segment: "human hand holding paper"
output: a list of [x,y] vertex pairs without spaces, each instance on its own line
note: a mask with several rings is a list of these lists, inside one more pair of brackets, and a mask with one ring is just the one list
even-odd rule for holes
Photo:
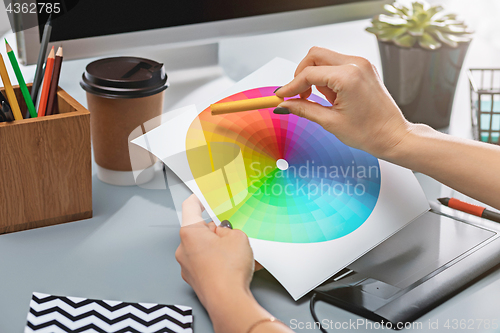
[[[199,199],[193,194],[183,203],[182,227],[186,227],[191,226],[197,224],[201,227],[205,228],[204,223],[212,233],[216,233],[217,228],[222,228],[216,226],[214,222],[206,224],[202,216],[202,214],[205,209]],[[259,263],[255,261],[254,265],[255,267],[255,271],[262,269],[262,267]],[[219,233],[224,231],[219,230]],[[246,253],[241,254],[244,256]],[[232,249],[228,250],[232,252]],[[246,261],[243,258],[242,261]]]
[[[214,222],[204,223],[201,214],[204,209],[201,203],[196,196],[192,194],[183,204],[183,225],[180,232],[181,243],[176,252],[176,258],[181,266],[181,273],[184,280],[191,285],[202,303],[209,313],[215,328],[216,332],[240,332],[242,327],[250,327],[263,318],[270,317],[269,313],[256,302],[251,293],[249,287],[254,268],[252,251],[249,244],[248,237],[241,231],[216,226]],[[284,325],[276,325],[268,332],[290,332]]]
[[241,291],[248,291],[254,267],[252,250],[249,245],[248,238],[242,231],[216,226],[214,222],[204,223],[201,214],[204,209],[201,203],[196,196],[192,194],[183,204],[183,225],[180,231],[181,244],[176,252],[176,257],[181,265],[183,279],[194,288],[203,304],[207,294],[217,293],[223,290],[234,289]]

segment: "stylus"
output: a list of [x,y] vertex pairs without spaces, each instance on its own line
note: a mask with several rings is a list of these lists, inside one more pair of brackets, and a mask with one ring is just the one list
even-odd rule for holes
[[438,201],[442,204],[451,208],[474,215],[500,223],[500,214],[487,209],[483,207],[472,204],[453,198],[439,198]]

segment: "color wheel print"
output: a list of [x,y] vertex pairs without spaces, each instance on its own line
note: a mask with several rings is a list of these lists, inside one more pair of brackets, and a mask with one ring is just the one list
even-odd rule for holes
[[[211,208],[220,220],[229,220],[234,228],[241,229],[251,238],[288,243],[309,243],[333,240],[344,236],[359,228],[369,217],[376,204],[380,190],[380,166],[376,158],[364,152],[347,146],[317,124],[293,115],[276,115],[269,109],[212,116],[208,107],[192,122],[186,137],[186,151],[189,165],[197,184]],[[240,92],[219,101],[224,102],[274,95],[275,87],[264,87]],[[316,95],[311,95],[309,100],[328,106],[329,102]]]

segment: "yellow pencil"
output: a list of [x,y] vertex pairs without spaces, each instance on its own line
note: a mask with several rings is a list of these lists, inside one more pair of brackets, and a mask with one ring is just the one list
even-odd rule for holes
[[0,53],[0,75],[4,85],[6,94],[11,108],[14,115],[15,120],[19,120],[23,119],[23,117],[16,97],[11,83],[8,74],[2,55]]
[[237,112],[255,110],[263,109],[267,108],[276,107],[284,101],[284,99],[280,97],[276,96],[267,96],[269,97],[264,97],[244,100],[212,104],[210,106],[212,115],[217,115]]

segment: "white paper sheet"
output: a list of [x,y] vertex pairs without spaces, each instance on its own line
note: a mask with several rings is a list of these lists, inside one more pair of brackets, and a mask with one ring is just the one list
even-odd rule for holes
[[[418,217],[429,209],[427,200],[418,182],[411,171],[381,160],[379,160],[381,184],[378,200],[370,216],[358,229],[343,237],[328,241],[313,243],[286,243],[250,238],[250,243],[254,252],[255,259],[260,263],[283,285],[293,298],[297,300],[339,271]],[[190,125],[197,115],[212,103],[241,91],[266,86],[281,86],[292,80],[296,64],[283,59],[276,58],[229,89],[208,101],[186,107],[179,111],[179,116],[138,138],[132,142],[145,148],[162,160],[200,199],[215,222],[220,223],[205,199],[191,173],[187,159],[185,138]]]

